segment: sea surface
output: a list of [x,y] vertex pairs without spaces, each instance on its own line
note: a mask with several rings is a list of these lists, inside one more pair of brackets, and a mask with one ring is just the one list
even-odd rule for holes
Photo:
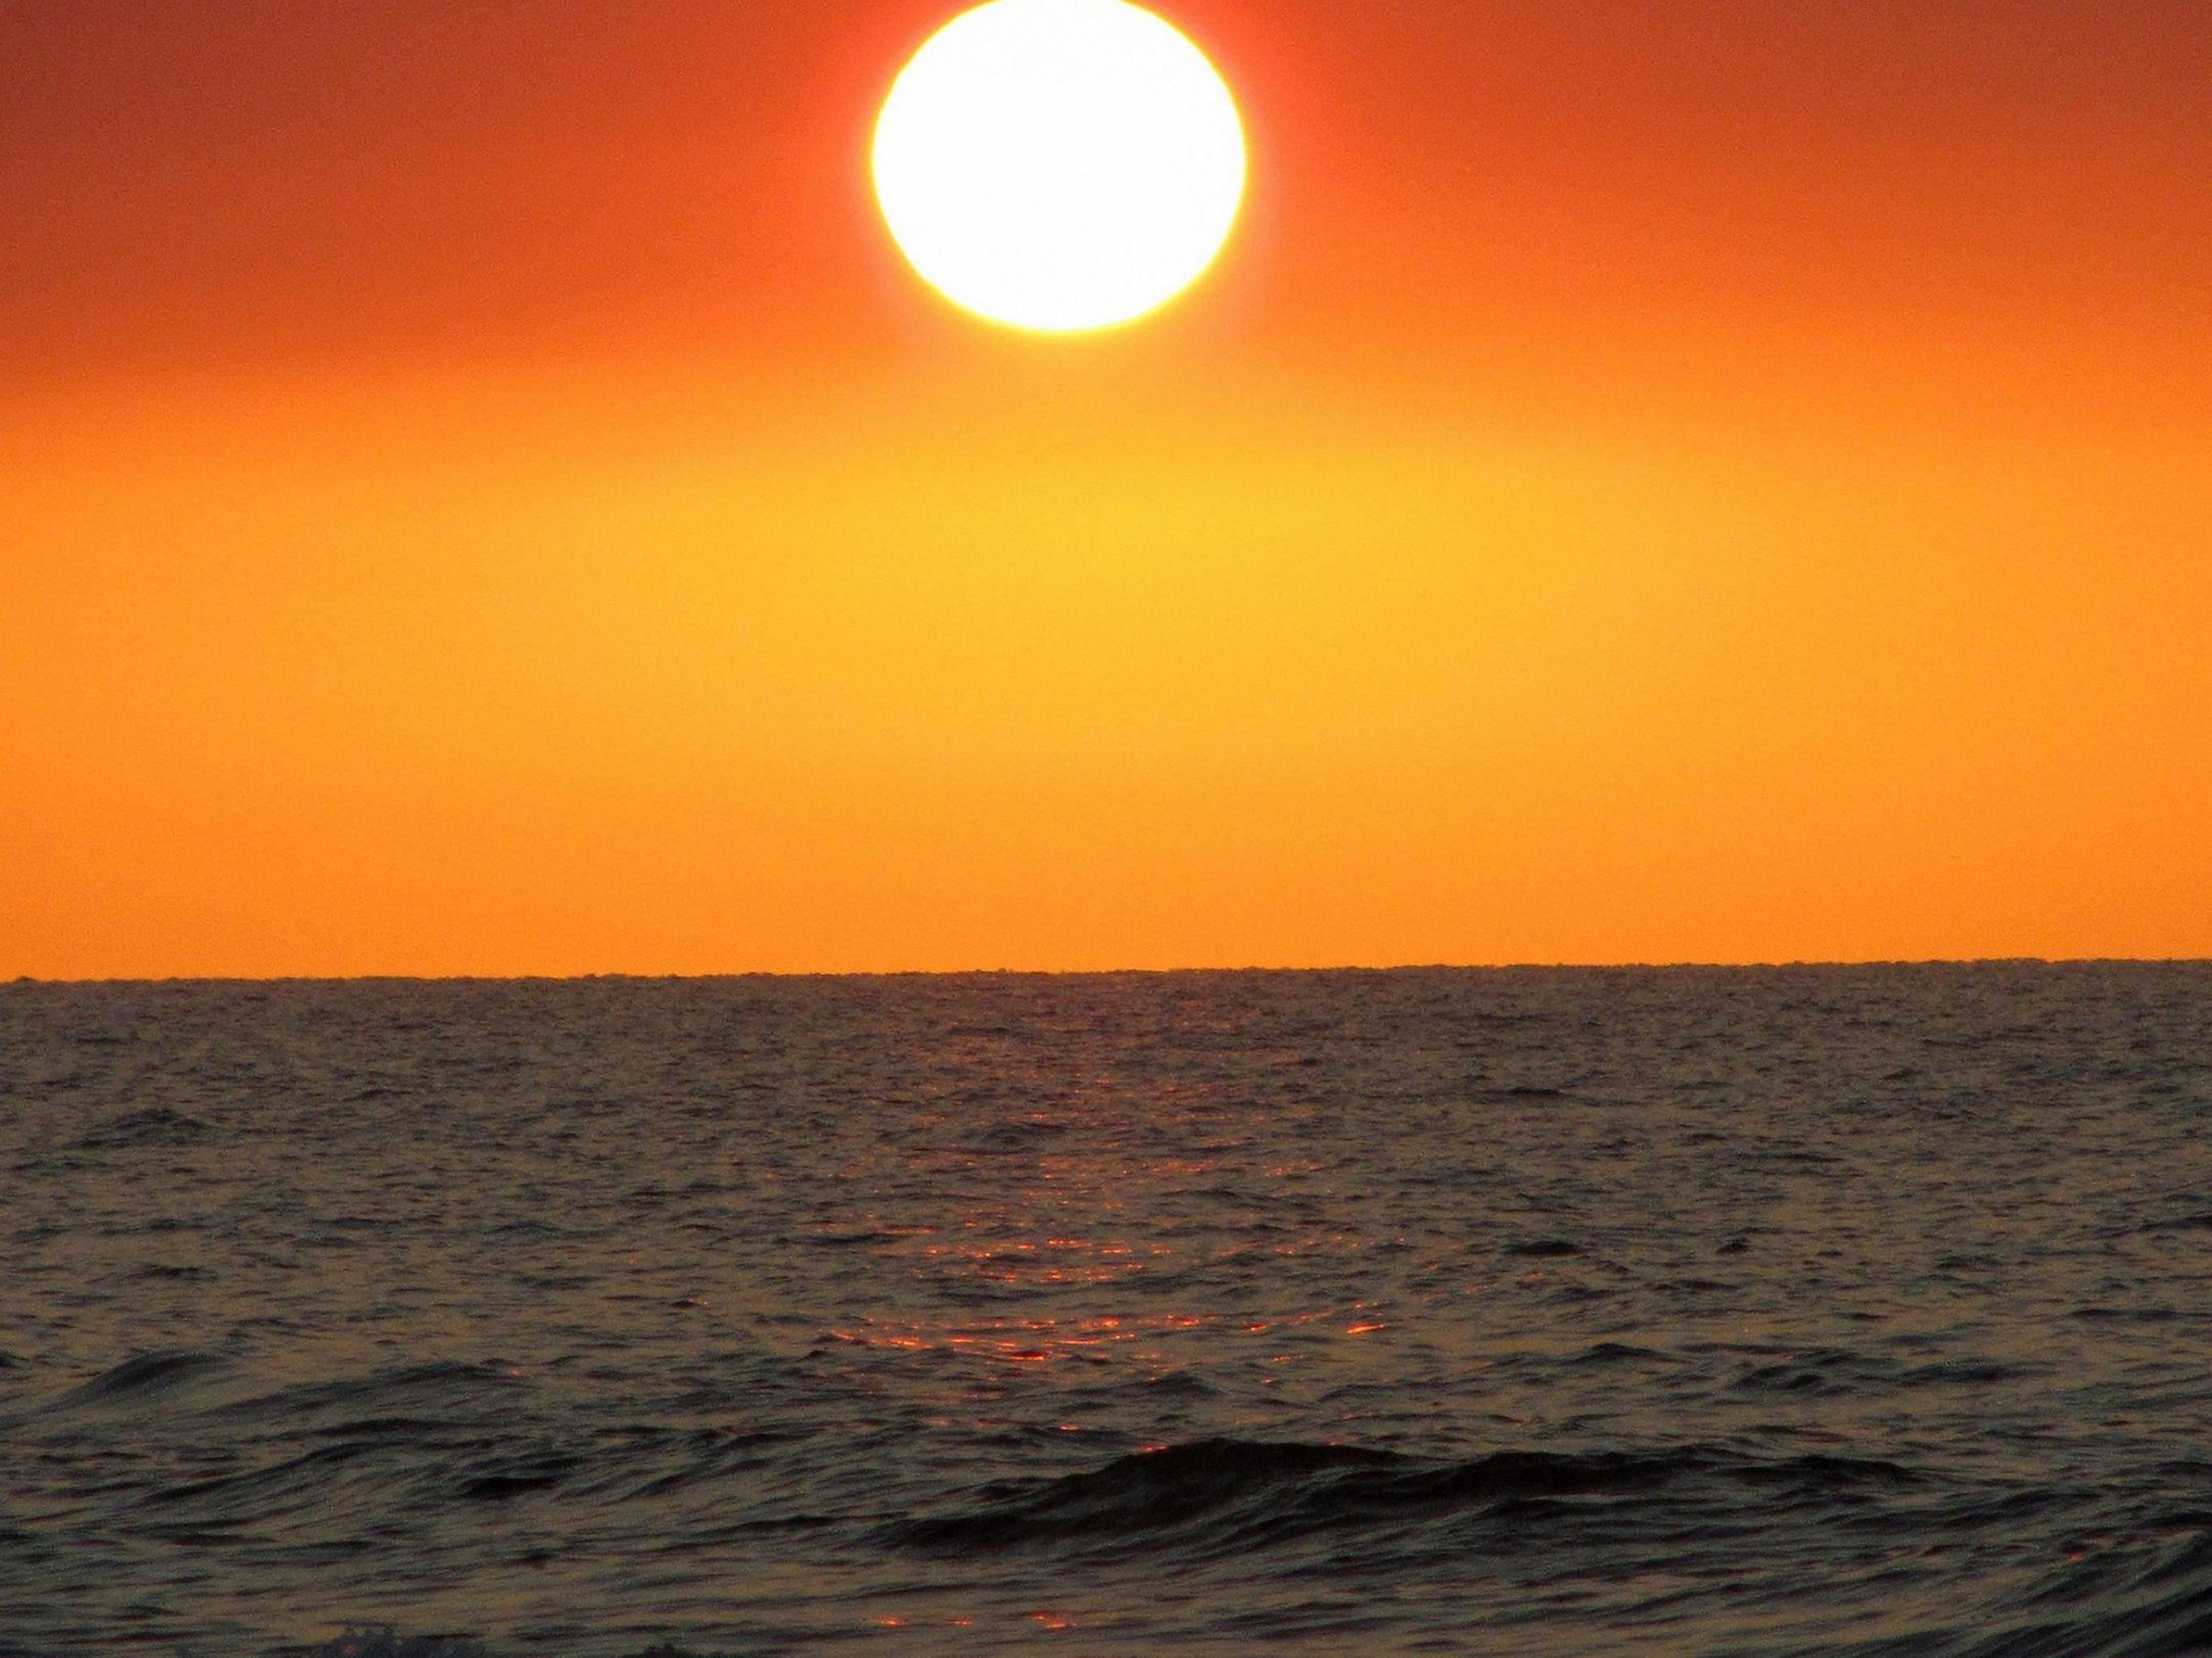
[[2212,965],[2002,964],[1869,968],[0,987],[0,1654],[188,1653],[793,1654],[2180,1655],[2212,1650]]

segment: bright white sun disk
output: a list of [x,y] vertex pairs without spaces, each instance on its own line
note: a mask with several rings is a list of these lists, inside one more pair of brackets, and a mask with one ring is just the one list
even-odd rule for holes
[[1243,130],[1231,92],[1199,49],[1167,22],[1125,0],[993,0],[954,19],[927,43],[896,81],[877,125],[872,161],[878,197],[897,245],[926,280],[961,306],[1000,322],[1048,332],[1087,330],[1130,320],[1164,304],[1202,274],[1225,240],[1241,203],[1247,171]]

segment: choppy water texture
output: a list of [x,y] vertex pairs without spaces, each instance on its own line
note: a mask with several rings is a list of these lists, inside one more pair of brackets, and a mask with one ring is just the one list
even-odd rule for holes
[[1985,967],[542,983],[0,987],[0,1652],[313,1652],[351,1627],[478,1637],[496,1654],[846,1652],[2170,1655],[2212,1648],[2212,967]]

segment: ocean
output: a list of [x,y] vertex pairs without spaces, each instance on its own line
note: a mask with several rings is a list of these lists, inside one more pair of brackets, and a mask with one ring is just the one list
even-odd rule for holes
[[0,987],[0,1654],[757,1655],[861,1653],[2063,1655],[2212,1654],[2212,965],[1993,963],[1965,966]]

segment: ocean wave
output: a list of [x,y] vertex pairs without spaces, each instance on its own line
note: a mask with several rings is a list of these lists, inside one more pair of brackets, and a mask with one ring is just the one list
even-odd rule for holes
[[441,1361],[404,1362],[358,1376],[289,1384],[275,1390],[228,1402],[220,1408],[233,1419],[265,1424],[295,1424],[328,1432],[371,1432],[397,1425],[442,1423],[458,1415],[471,1419],[488,1401],[525,1386],[514,1368],[493,1361],[473,1363]]
[[[1192,1524],[1255,1499],[1292,1508],[1325,1489],[1354,1517],[1378,1505],[1408,1510],[1468,1500],[1505,1502],[1578,1495],[1638,1497],[1701,1478],[1787,1485],[1802,1494],[1867,1483],[1916,1482],[1911,1472],[1878,1461],[1811,1457],[1764,1462],[1704,1448],[1592,1455],[1504,1453],[1457,1464],[1428,1464],[1389,1453],[1338,1446],[1213,1440],[1121,1459],[1094,1471],[1044,1483],[976,1510],[894,1527],[897,1544],[929,1552],[993,1550],[1109,1528],[1173,1532],[1187,1546]],[[2091,1560],[2063,1566],[1998,1604],[1957,1606],[1954,1616],[1910,1632],[1855,1633],[1832,1626],[1819,1634],[1738,1643],[1728,1650],[1766,1658],[2199,1658],[2212,1651],[2212,1532],[2173,1515],[2180,1537],[2120,1568]],[[403,1634],[389,1627],[353,1631],[313,1649],[313,1658],[503,1658],[504,1650],[468,1634]],[[720,1649],[662,1641],[627,1652],[630,1658],[715,1658]]]
[[82,1150],[107,1150],[138,1146],[181,1145],[195,1143],[215,1132],[210,1124],[169,1108],[157,1106],[131,1111],[112,1119],[82,1136],[74,1144]]
[[169,1394],[228,1370],[230,1361],[223,1354],[203,1350],[179,1348],[149,1351],[125,1359],[54,1400],[56,1408],[79,1408],[90,1406],[125,1406]]
[[[1959,1631],[1940,1646],[1922,1643],[1910,1651],[1938,1653],[1944,1658],[2203,1658],[2212,1650],[2212,1533],[2200,1531],[2155,1555],[2147,1563],[2114,1582],[2081,1570],[2057,1574],[2024,1598],[2018,1611],[1996,1629]],[[1879,1649],[1881,1658],[1905,1658],[1905,1648],[1896,1644]]]
[[987,1552],[1054,1544],[1116,1548],[1157,1540],[1188,1544],[1194,1531],[1211,1533],[1199,1542],[1264,1544],[1341,1527],[1401,1523],[1459,1511],[1571,1498],[1638,1495],[1693,1477],[1730,1478],[1747,1486],[1784,1485],[1812,1497],[1869,1483],[1892,1486],[1917,1483],[1921,1477],[1893,1461],[1814,1455],[1764,1461],[1698,1447],[1641,1452],[1498,1452],[1460,1462],[1439,1462],[1358,1447],[1215,1438],[1122,1457],[1099,1468],[1029,1485],[987,1487],[977,1507],[895,1522],[879,1534],[890,1546],[930,1552]]

